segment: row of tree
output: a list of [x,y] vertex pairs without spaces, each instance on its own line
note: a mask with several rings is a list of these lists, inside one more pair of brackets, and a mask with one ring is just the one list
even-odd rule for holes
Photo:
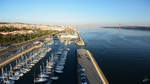
[[6,35],[0,34],[0,44],[14,44],[23,42],[29,40],[39,37],[46,35],[50,34],[49,35],[55,34],[60,32],[55,31],[51,31],[49,30],[45,31],[37,30],[37,32],[36,33],[23,35],[22,34],[10,35]]
[[20,29],[13,27],[2,26],[1,28],[0,26],[0,32],[9,32],[16,31],[20,30]]

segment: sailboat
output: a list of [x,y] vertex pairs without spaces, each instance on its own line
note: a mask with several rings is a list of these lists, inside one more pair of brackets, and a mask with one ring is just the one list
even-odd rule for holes
[[40,70],[41,72],[39,76],[39,77],[43,77],[48,78],[50,76],[46,74],[46,69],[44,69],[44,62],[43,65],[43,70],[41,66],[40,65]]
[[40,67],[40,73],[37,78],[34,79],[34,83],[42,83],[47,81],[47,77],[50,77],[48,75],[44,74],[41,66]]
[[56,76],[53,76],[49,79],[54,80],[58,80],[60,78]]
[[8,75],[8,76],[4,82],[6,84],[14,84],[15,82],[15,81],[8,78],[12,77],[13,73],[12,69],[12,65],[11,64],[9,65],[10,69]]
[[1,69],[1,74],[0,79],[5,79],[6,77],[4,73],[3,66]]
[[9,79],[13,72],[12,71],[12,67],[10,63],[10,71],[8,73],[6,70],[7,76],[8,77],[4,79],[3,82],[5,84],[14,84],[16,82],[13,80]]
[[43,83],[47,81],[47,80],[48,79],[44,78],[39,77],[41,78],[36,78],[34,79],[34,83]]

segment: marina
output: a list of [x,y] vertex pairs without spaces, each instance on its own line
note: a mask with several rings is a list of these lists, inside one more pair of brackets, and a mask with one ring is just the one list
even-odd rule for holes
[[[40,45],[39,47],[23,54],[18,56],[17,58],[12,58],[14,59],[5,66],[1,68],[0,81],[0,83],[5,84],[19,84],[23,82],[21,81],[29,81],[30,84],[59,84],[62,80],[66,80],[66,83],[69,78],[72,78],[75,82],[71,84],[74,84],[100,84],[109,84],[106,79],[104,75],[100,76],[102,73],[103,75],[102,70],[99,74],[99,67],[97,70],[98,65],[97,64],[95,68],[95,61],[92,61],[92,58],[90,58],[90,54],[86,50],[82,49],[78,49],[78,45],[81,48],[81,46],[85,46],[85,44],[83,40],[78,33],[78,35],[79,37],[75,39],[72,33],[71,37],[67,38],[64,35],[62,39],[60,35],[53,35],[53,39],[51,38],[46,38],[42,40],[34,42],[33,44],[36,45]],[[77,55],[76,57],[76,53],[78,55],[89,55],[88,58],[89,59],[91,59],[91,61],[87,60],[88,59],[86,57],[82,56],[84,58],[80,59]],[[71,49],[71,52],[68,58],[68,53]],[[73,69],[72,71],[68,72],[68,69]],[[71,74],[67,76],[64,76],[68,74]],[[84,64],[88,64],[89,65],[84,65]],[[77,53],[74,52],[77,51]],[[77,58],[77,63],[76,61]],[[69,60],[68,62],[66,61]],[[71,80],[70,83],[72,82]],[[91,80],[92,78],[92,82]]]
[[59,74],[63,73],[64,65],[65,65],[65,61],[67,57],[68,50],[66,49],[69,49],[62,46],[60,47],[59,47],[57,52],[53,53],[50,57],[49,55],[49,58],[46,62],[46,64],[42,63],[42,65],[40,65],[40,72],[36,78],[34,79],[34,83],[47,83],[48,82],[49,83],[51,81],[55,81],[59,79],[59,77],[55,75],[56,73]]
[[[34,80],[33,81],[34,84],[45,83],[45,84],[49,83],[48,84],[59,79],[60,78],[56,75],[58,74],[62,74],[64,69],[64,67],[67,57],[68,51],[71,49],[67,48],[67,43],[64,44],[66,45],[61,44],[58,39],[56,39],[54,45],[53,44],[53,40],[45,42],[35,42],[35,44],[42,44],[39,48],[35,49],[30,50],[32,51],[25,52],[21,55],[20,55],[16,58],[12,58],[15,60],[13,60],[8,63],[7,62],[7,66],[3,65],[1,68],[0,80],[0,84],[18,84],[18,81],[23,79],[22,78],[28,73],[32,73],[29,71],[36,71],[35,67],[38,67],[41,69],[39,71],[35,73],[35,72],[29,75],[32,75]],[[51,46],[57,46],[57,48],[53,50],[51,47]],[[50,53],[46,58],[45,56],[49,53]],[[40,63],[38,62],[43,62],[39,64]],[[38,66],[37,65],[38,63]],[[4,66],[6,67],[3,67]]]
[[3,84],[14,84],[15,82],[16,81],[23,77],[23,76],[31,70],[34,65],[44,57],[46,53],[51,51],[51,48],[45,49],[47,48],[42,47],[41,49],[40,47],[40,51],[38,50],[34,50],[30,52],[23,56],[16,58],[17,59],[13,62],[8,65],[10,66],[6,66],[5,69],[4,71],[2,66],[1,70],[1,74],[0,78],[1,78]]
[[1,0],[0,15],[0,84],[150,84],[150,0]]

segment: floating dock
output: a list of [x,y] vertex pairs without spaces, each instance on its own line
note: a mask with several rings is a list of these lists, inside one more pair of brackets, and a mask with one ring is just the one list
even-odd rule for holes
[[77,52],[77,76],[78,84],[109,84],[109,83],[103,73],[96,61],[92,55],[88,50],[84,49],[78,49]]

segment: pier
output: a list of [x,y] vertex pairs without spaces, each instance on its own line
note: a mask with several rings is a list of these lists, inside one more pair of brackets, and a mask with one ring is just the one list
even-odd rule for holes
[[77,44],[75,45],[81,46],[85,46],[85,43],[79,33],[78,31],[78,39],[75,43]]
[[5,59],[6,60],[1,60],[0,63],[0,68],[10,63],[15,60],[21,56],[22,56],[27,53],[33,50],[34,49],[40,48],[42,45],[36,45],[38,46],[34,46],[26,50],[22,51],[22,52],[17,54],[13,56],[11,56]]
[[86,84],[109,84],[109,83],[103,73],[96,61],[92,55],[88,50],[84,49],[78,49],[77,52],[77,73],[78,77],[77,75],[78,84],[81,84],[86,82]]

